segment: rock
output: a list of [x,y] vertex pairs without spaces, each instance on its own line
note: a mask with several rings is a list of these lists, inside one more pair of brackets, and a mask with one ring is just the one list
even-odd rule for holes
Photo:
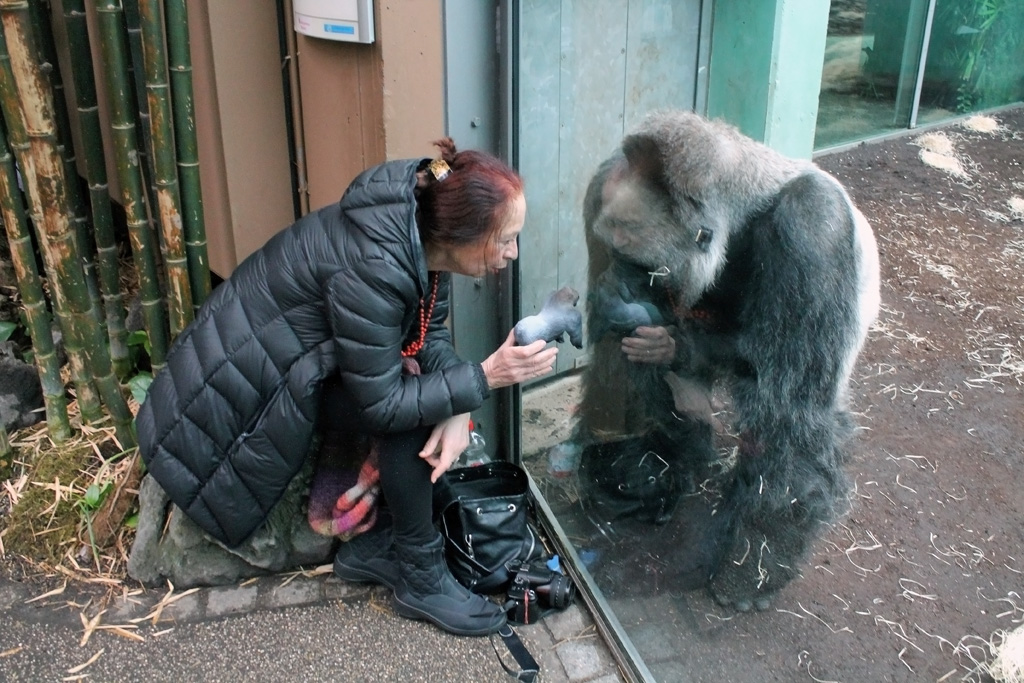
[[304,505],[313,467],[308,465],[294,479],[264,525],[239,547],[228,548],[204,532],[171,502],[159,484],[150,476],[144,477],[139,493],[140,511],[136,537],[128,561],[128,575],[148,586],[162,585],[167,579],[177,588],[233,584],[247,578],[332,561],[337,539],[316,534],[309,526]]
[[0,424],[10,433],[33,425],[45,418],[43,395],[38,373],[35,367],[14,358],[0,357]]

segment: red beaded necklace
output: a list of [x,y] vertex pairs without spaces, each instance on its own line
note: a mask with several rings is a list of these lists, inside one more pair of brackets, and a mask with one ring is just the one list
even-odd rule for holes
[[437,271],[430,274],[431,291],[429,301],[425,308],[423,298],[420,299],[418,312],[419,326],[419,337],[403,347],[401,354],[403,358],[416,356],[422,348],[424,344],[426,334],[433,312],[436,301],[439,277]]

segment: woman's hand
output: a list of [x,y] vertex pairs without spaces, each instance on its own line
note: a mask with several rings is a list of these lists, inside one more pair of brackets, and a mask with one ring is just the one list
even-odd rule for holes
[[633,336],[623,338],[620,348],[630,362],[669,365],[675,360],[676,344],[672,332],[672,328],[661,327],[642,326],[636,328]]
[[470,416],[468,412],[447,419],[435,425],[430,436],[418,455],[432,467],[431,482],[435,483],[442,474],[447,471],[463,452],[469,444],[469,426]]
[[500,388],[540,377],[552,371],[558,351],[556,347],[547,348],[545,340],[538,340],[526,346],[516,346],[514,334],[511,330],[504,343],[490,356],[482,364],[490,389]]

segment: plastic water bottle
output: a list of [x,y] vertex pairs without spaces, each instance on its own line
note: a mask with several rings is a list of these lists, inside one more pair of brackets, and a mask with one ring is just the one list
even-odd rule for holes
[[548,453],[549,466],[548,471],[553,477],[564,478],[572,476],[578,469],[581,460],[582,448],[580,444],[570,441],[564,441],[552,447]]
[[470,442],[460,458],[460,464],[463,466],[476,466],[481,465],[490,461],[490,457],[487,455],[485,441],[483,437],[479,432],[475,431],[475,425],[471,419],[469,425],[470,435]]

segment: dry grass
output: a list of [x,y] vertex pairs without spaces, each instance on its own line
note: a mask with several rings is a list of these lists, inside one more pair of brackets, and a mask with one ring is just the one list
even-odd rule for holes
[[74,401],[69,407],[74,434],[68,441],[57,445],[50,439],[44,422],[13,434],[11,440],[15,453],[10,475],[0,483],[0,556],[18,560],[26,573],[42,580],[69,579],[119,589],[126,574],[126,564],[134,530],[122,525],[103,548],[93,544],[86,514],[95,512],[86,503],[86,493],[91,485],[109,486],[108,494],[130,499],[135,504],[137,491],[120,486],[138,469],[135,449],[125,452],[116,438],[114,428],[105,424],[82,425]]
[[991,134],[1001,131],[1002,127],[998,120],[990,116],[982,115],[970,116],[960,124],[965,128],[974,132]]
[[984,667],[997,683],[1024,683],[1024,624],[1009,633],[999,631],[994,634],[990,643],[990,648],[993,660]]

